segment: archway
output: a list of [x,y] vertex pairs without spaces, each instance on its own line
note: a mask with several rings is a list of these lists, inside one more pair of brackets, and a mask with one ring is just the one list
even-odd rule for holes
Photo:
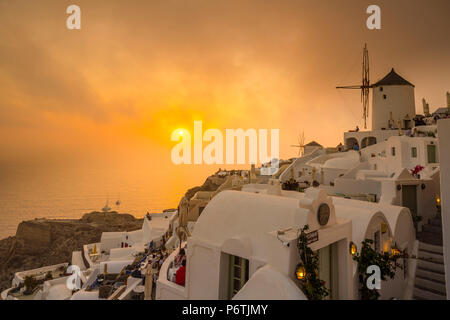
[[373,145],[377,143],[377,139],[374,137],[367,137],[363,138],[363,139],[361,143],[361,148],[363,148]]
[[346,139],[345,144],[347,150],[353,150],[355,145],[359,145],[357,139],[353,137]]

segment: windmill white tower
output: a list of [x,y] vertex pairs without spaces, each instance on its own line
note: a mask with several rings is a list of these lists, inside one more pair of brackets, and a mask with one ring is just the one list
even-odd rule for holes
[[396,124],[400,120],[402,128],[409,129],[412,125],[411,120],[416,116],[415,105],[415,94],[414,92],[415,86],[396,73],[393,67],[391,71],[384,78],[372,85],[373,90],[372,93],[372,130],[381,130],[388,127],[388,120],[391,113]]
[[363,105],[363,109],[364,127],[367,128],[367,120],[369,113],[369,95],[371,87],[372,89],[372,126],[371,130],[381,130],[389,128],[392,120],[396,123],[400,121],[403,128],[408,128],[412,125],[411,121],[416,115],[415,108],[414,85],[409,82],[396,73],[394,69],[378,82],[371,84],[370,81],[369,55],[366,43],[363,52],[362,75],[362,81],[361,85],[347,86],[341,86],[336,88],[341,89],[356,89],[361,90],[361,97]]
[[291,145],[291,147],[299,148],[298,157],[300,157],[304,155],[305,146],[304,142],[305,142],[304,132],[298,136],[298,145]]

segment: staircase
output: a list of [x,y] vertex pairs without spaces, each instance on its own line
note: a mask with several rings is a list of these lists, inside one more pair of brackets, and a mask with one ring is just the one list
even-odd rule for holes
[[445,274],[443,253],[442,240],[442,224],[441,215],[437,214],[435,218],[431,219],[428,224],[423,226],[423,230],[417,234],[419,242],[417,268],[415,278],[415,284],[413,296],[414,300],[446,300]]
[[418,232],[417,235],[417,239],[421,242],[422,242],[439,246],[442,246],[442,220],[441,215],[439,212],[434,218],[430,219],[429,218],[428,224],[423,225],[422,232]]

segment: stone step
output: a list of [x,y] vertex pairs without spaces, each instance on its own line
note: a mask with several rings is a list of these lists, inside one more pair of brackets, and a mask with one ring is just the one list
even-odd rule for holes
[[444,264],[444,258],[442,254],[436,253],[430,251],[424,250],[419,250],[418,254],[419,256],[418,257],[419,259],[437,263]]
[[432,280],[445,284],[445,274],[436,272],[435,271],[422,268],[419,268],[419,266],[416,270],[416,277],[419,277],[428,279]]
[[437,234],[428,232],[418,232],[416,236],[419,241],[424,243],[431,244],[437,246],[442,246],[443,242],[442,240],[443,238],[441,234]]
[[433,218],[435,219],[431,219],[430,224],[430,225],[435,226],[442,228],[442,220],[437,218]]
[[440,273],[445,274],[444,264],[440,263],[432,262],[420,259],[418,259],[417,264],[418,267],[432,271]]
[[425,225],[423,225],[423,227],[422,231],[425,232],[435,233],[441,235],[442,235],[442,228],[441,226],[437,226],[429,224]]
[[446,288],[445,283],[438,282],[428,279],[422,278],[418,276],[416,276],[415,282],[415,286],[422,288],[425,288],[429,290],[433,290],[433,292],[438,292],[443,295],[446,295]]
[[419,242],[419,250],[425,250],[430,252],[437,253],[442,255],[443,253],[443,247],[441,246],[434,245],[421,242]]
[[426,289],[425,288],[421,288],[416,286],[414,289],[413,294],[414,299],[421,300],[446,300],[446,296]]

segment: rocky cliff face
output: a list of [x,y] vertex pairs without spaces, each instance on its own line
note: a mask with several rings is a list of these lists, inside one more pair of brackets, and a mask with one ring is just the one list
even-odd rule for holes
[[144,220],[135,218],[131,215],[112,212],[105,213],[101,212],[93,212],[85,214],[80,220],[56,220],[38,219],[22,222],[18,227],[15,236],[0,240],[0,291],[10,287],[14,272],[38,268],[43,266],[66,262],[70,262],[73,251],[81,250],[83,245],[88,243],[99,242],[102,232],[117,231],[131,231],[140,229]]
[[202,186],[200,186],[194,187],[188,190],[185,195],[187,199],[191,199],[198,191],[216,191],[219,187],[226,179],[225,177],[221,177],[216,175],[212,175],[207,178]]

